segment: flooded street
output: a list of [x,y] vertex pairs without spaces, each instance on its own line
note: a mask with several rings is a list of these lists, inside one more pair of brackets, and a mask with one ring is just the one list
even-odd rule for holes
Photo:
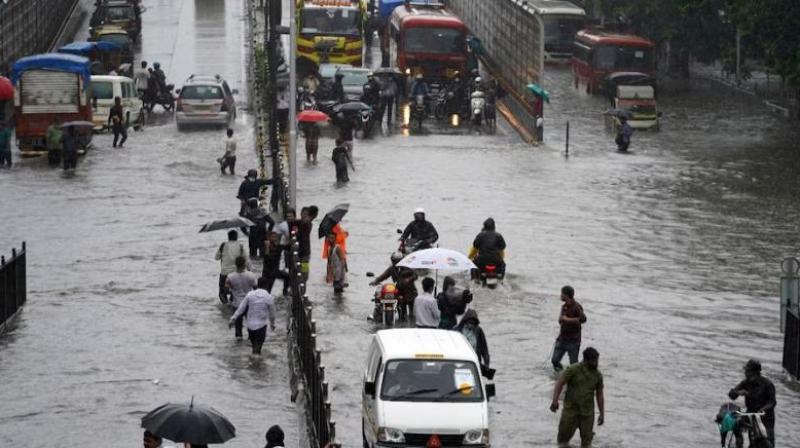
[[[324,357],[335,382],[333,400],[342,441],[351,446],[360,445],[360,383],[368,337],[377,328],[367,320],[372,291],[364,272],[382,272],[397,244],[394,230],[411,220],[414,208],[423,206],[440,233],[440,246],[467,252],[485,217],[494,217],[508,244],[508,278],[502,290],[476,290],[474,304],[487,335],[499,394],[492,406],[492,441],[495,446],[554,447],[558,417],[548,411],[554,378],[549,360],[558,327],[559,288],[570,283],[587,313],[583,345],[598,348],[606,385],[607,425],[596,429],[596,447],[676,446],[715,446],[720,440],[712,417],[727,398],[727,391],[741,380],[743,363],[750,357],[760,358],[778,390],[777,442],[781,446],[800,446],[800,435],[793,423],[800,408],[797,386],[783,381],[780,364],[783,335],[778,332],[778,285],[780,260],[800,248],[797,222],[800,217],[798,148],[789,124],[766,115],[766,111],[708,85],[684,94],[664,95],[660,105],[665,114],[662,133],[634,135],[632,153],[618,154],[600,116],[606,103],[571,90],[569,71],[551,70],[547,84],[553,102],[547,111],[546,147],[534,149],[522,144],[505,128],[500,136],[440,135],[399,135],[355,143],[355,171],[347,187],[336,188],[332,163],[325,157],[318,166],[301,166],[301,205],[316,204],[324,210],[342,201],[352,203],[345,224],[351,235],[348,244],[351,286],[342,300],[332,299],[320,259],[313,265],[311,295],[325,348]],[[563,157],[565,120],[572,121],[570,158]]]
[[[476,289],[474,304],[488,339],[499,397],[490,404],[492,444],[498,447],[554,447],[558,416],[548,410],[555,378],[548,358],[558,331],[559,289],[572,284],[587,316],[582,345],[597,347],[605,380],[606,425],[595,428],[597,448],[718,446],[719,438],[713,418],[730,388],[740,381],[745,360],[758,357],[777,388],[777,445],[799,447],[800,387],[782,377],[778,305],[779,261],[800,251],[800,149],[794,124],[769,116],[765,109],[708,84],[684,93],[665,93],[658,101],[664,115],[661,133],[635,133],[630,154],[617,153],[603,123],[604,100],[572,90],[569,70],[553,69],[544,82],[552,97],[546,112],[546,147],[526,146],[504,122],[494,137],[447,129],[427,121],[421,135],[393,130],[391,134],[354,142],[355,170],[348,185],[336,186],[330,138],[321,139],[318,166],[299,162],[299,206],[316,204],[323,213],[338,203],[351,203],[347,217],[350,287],[339,300],[325,283],[320,241],[312,242],[310,291],[340,443],[347,447],[361,446],[361,379],[369,337],[378,327],[367,321],[373,292],[364,273],[384,271],[397,244],[395,229],[406,225],[416,207],[423,207],[440,233],[439,246],[467,252],[484,219],[492,216],[507,242],[508,279],[496,290]],[[216,407],[236,424],[238,437],[224,446],[261,447],[267,427],[278,422],[287,433],[287,447],[297,447],[298,417],[286,394],[288,382],[284,313],[262,359],[250,358],[247,342],[236,344],[215,294],[219,264],[212,258],[225,233],[197,234],[202,223],[231,216],[239,209],[235,196],[241,177],[220,176],[215,159],[223,153],[223,131],[208,130],[178,133],[168,115],[162,114],[142,132],[132,132],[124,150],[111,149],[110,135],[96,136],[97,149],[81,160],[74,177],[48,167],[43,159],[26,159],[0,175],[3,194],[1,247],[4,254],[25,239],[28,243],[28,304],[12,329],[0,338],[0,446],[134,446],[140,443],[139,417],[162,402],[196,400]],[[192,73],[221,74],[239,94],[237,173],[255,166],[251,117],[245,112],[244,52],[245,28],[242,0],[146,0],[141,55],[150,63],[158,61],[178,87]],[[563,155],[566,120],[572,128],[569,158]]]
[[[152,125],[130,135],[124,149],[111,149],[111,135],[95,136],[96,149],[80,161],[75,176],[65,176],[60,169],[50,169],[43,159],[18,160],[13,170],[0,173],[3,196],[2,216],[5,229],[0,239],[4,254],[23,240],[28,240],[28,303],[13,329],[0,339],[0,446],[141,446],[140,416],[166,401],[188,402],[194,394],[196,402],[209,404],[228,416],[237,428],[237,438],[225,445],[233,447],[263,446],[266,429],[277,422],[286,430],[287,447],[297,447],[298,420],[294,405],[289,402],[284,313],[277,321],[279,335],[268,337],[262,358],[251,358],[248,341],[237,343],[227,325],[228,312],[221,309],[216,294],[219,263],[213,260],[216,249],[226,237],[224,233],[198,234],[199,227],[207,221],[235,216],[239,206],[235,196],[241,177],[221,176],[215,160],[224,152],[224,130],[177,132],[172,116],[158,110]],[[221,74],[239,94],[239,119],[235,126],[239,141],[237,172],[255,166],[251,120],[245,111],[243,4],[240,0],[146,0],[141,56],[150,63],[160,61],[170,81],[179,86],[192,72]]]

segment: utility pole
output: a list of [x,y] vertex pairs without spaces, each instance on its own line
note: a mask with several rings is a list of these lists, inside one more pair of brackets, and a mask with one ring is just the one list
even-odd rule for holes
[[741,33],[740,28],[737,27],[736,36],[736,83],[738,86],[741,82]]
[[289,154],[290,176],[290,203],[292,208],[296,209],[297,205],[297,116],[297,104],[296,100],[297,84],[297,43],[296,0],[289,0],[290,6],[290,18],[289,83],[289,90],[288,95],[290,103],[289,112]]

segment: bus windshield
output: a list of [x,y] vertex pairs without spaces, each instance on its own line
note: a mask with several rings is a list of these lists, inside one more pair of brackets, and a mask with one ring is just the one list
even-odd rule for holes
[[464,34],[461,30],[446,28],[408,28],[405,33],[403,46],[405,51],[410,52],[432,53],[443,54],[462,54],[465,50],[465,39]]
[[344,35],[349,36],[356,36],[360,35],[360,24],[361,18],[358,10],[351,8],[304,8],[301,14],[302,34]]
[[564,16],[544,15],[545,35],[545,43],[548,44],[550,43],[564,45],[571,49],[576,33],[583,28],[585,21],[582,16]]
[[642,48],[619,46],[598,46],[596,50],[595,65],[597,69],[604,70],[649,72],[652,68],[652,50],[649,48]]

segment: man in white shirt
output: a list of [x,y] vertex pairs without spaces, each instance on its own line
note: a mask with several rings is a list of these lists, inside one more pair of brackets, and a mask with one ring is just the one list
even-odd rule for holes
[[[232,299],[230,305],[236,310],[249,292],[255,289],[257,285],[257,280],[256,275],[246,269],[247,260],[244,256],[236,257],[236,272],[227,275],[226,286],[230,291]],[[240,316],[235,322],[235,337],[242,340],[242,332],[244,316]]]
[[245,256],[246,250],[243,244],[237,241],[238,233],[235,229],[228,232],[228,241],[221,244],[214,258],[220,261],[219,292],[219,299],[223,304],[227,304],[229,291],[226,285],[227,275],[236,271],[236,258],[240,256]]
[[142,60],[141,65],[141,69],[136,72],[134,76],[134,80],[136,88],[139,93],[139,97],[142,97],[148,88],[150,75],[147,69],[147,62]]
[[291,236],[291,229],[296,220],[296,211],[292,208],[288,208],[285,212],[285,220],[276,226],[274,232],[280,236],[279,245],[280,250],[284,253],[285,259],[285,266],[287,270],[289,270],[291,243],[292,243]]
[[225,141],[225,152],[221,158],[217,159],[218,163],[220,163],[221,172],[224,176],[227,167],[230,171],[230,175],[235,175],[236,154],[237,144],[236,140],[233,137],[234,133],[233,129],[228,128],[226,133],[227,137]]
[[435,281],[431,278],[427,277],[422,280],[423,293],[417,296],[415,300],[414,306],[415,324],[417,328],[438,328],[440,319],[440,313],[437,302],[433,295]]
[[252,354],[259,355],[266,337],[267,327],[268,323],[273,332],[275,329],[275,310],[274,297],[268,293],[266,289],[267,283],[265,277],[258,278],[258,287],[246,295],[244,299],[230,319],[229,326],[233,326],[236,320],[246,312],[246,324],[248,331],[248,335],[252,345]]

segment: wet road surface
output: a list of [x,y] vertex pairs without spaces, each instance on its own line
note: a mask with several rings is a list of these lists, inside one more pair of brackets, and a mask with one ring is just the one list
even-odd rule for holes
[[[3,196],[2,219],[5,229],[0,239],[4,253],[24,239],[28,242],[29,301],[13,329],[0,339],[0,446],[141,446],[140,416],[164,402],[194,400],[216,407],[236,425],[238,437],[224,446],[238,447],[263,446],[266,429],[277,422],[285,429],[288,448],[298,445],[298,416],[289,400],[284,313],[277,320],[278,333],[267,338],[262,358],[250,358],[248,341],[237,343],[227,325],[228,312],[219,308],[216,291],[219,264],[212,258],[225,233],[197,234],[200,224],[235,215],[239,208],[235,196],[241,177],[220,176],[215,159],[223,153],[224,130],[200,130],[178,134],[171,116],[158,111],[152,122],[143,132],[131,132],[124,149],[112,149],[110,135],[100,135],[93,141],[98,148],[80,161],[74,177],[47,167],[44,159],[22,160],[11,170],[0,173]],[[220,73],[240,93],[240,104],[245,100],[243,56],[244,29],[243,4],[240,0],[146,0],[141,55],[147,62],[161,61],[170,81],[180,85],[191,72]],[[240,106],[239,120],[234,126],[239,139],[237,170],[242,173],[255,165],[250,119]]]
[[[334,392],[332,398],[341,439],[348,446],[360,446],[360,388],[368,337],[377,327],[365,319],[371,308],[367,271],[382,272],[397,244],[394,229],[406,225],[416,207],[424,207],[441,235],[440,246],[467,252],[485,217],[494,217],[508,244],[508,279],[500,290],[477,289],[473,305],[481,317],[495,367],[498,398],[492,402],[492,445],[554,447],[558,417],[548,411],[554,378],[549,360],[558,327],[559,289],[572,284],[588,316],[582,344],[598,348],[606,386],[606,425],[596,429],[595,447],[714,446],[720,442],[713,418],[730,388],[742,379],[741,367],[749,357],[760,358],[778,390],[777,441],[780,446],[799,446],[800,434],[793,423],[800,408],[799,387],[784,380],[780,367],[782,336],[778,330],[779,261],[800,248],[797,226],[800,210],[796,133],[784,122],[766,115],[764,110],[710,86],[662,97],[664,124],[659,134],[636,133],[630,155],[617,153],[602,120],[605,101],[572,91],[569,71],[551,70],[547,83],[553,101],[547,112],[546,147],[528,148],[505,128],[497,137],[462,134],[442,136],[441,129],[409,136],[399,134],[355,143],[355,171],[348,186],[335,186],[329,140],[321,143],[319,166],[300,165],[300,205],[317,204],[323,211],[342,201],[352,204],[344,223],[351,235],[348,243],[351,286],[339,300],[324,283],[324,268],[316,245],[310,289]],[[563,157],[565,120],[571,120],[571,156]]]
[[[584,329],[584,345],[598,348],[606,381],[607,425],[597,429],[596,447],[715,446],[719,440],[712,420],[728,389],[741,379],[741,366],[748,357],[759,357],[778,391],[778,445],[800,446],[800,435],[793,424],[800,408],[799,388],[781,378],[777,302],[779,260],[799,249],[800,181],[795,131],[762,109],[710,86],[660,99],[665,122],[659,134],[635,134],[631,154],[617,154],[600,115],[605,101],[574,92],[566,71],[551,71],[545,84],[552,94],[546,125],[547,147],[531,149],[503,125],[498,136],[479,136],[426,124],[426,131],[355,141],[355,171],[348,186],[335,186],[330,139],[321,140],[319,166],[300,165],[300,205],[316,204],[323,210],[343,201],[352,203],[345,224],[350,232],[350,287],[342,299],[333,299],[315,241],[310,290],[330,384],[339,440],[346,446],[359,446],[361,374],[369,335],[377,328],[366,320],[372,292],[363,273],[385,269],[397,244],[394,229],[406,225],[414,208],[422,206],[439,229],[441,246],[467,251],[484,218],[492,215],[508,242],[509,277],[501,290],[477,290],[475,302],[490,344],[499,396],[491,403],[494,446],[553,447],[558,416],[547,411],[554,379],[548,359],[557,330],[558,290],[565,284],[573,285],[589,319]],[[139,443],[138,417],[162,401],[185,400],[192,394],[230,416],[241,433],[229,446],[258,446],[268,425],[279,421],[296,441],[295,412],[284,396],[287,379],[284,339],[271,338],[263,361],[252,360],[231,338],[214,298],[217,267],[211,256],[223,235],[196,235],[198,224],[235,210],[233,199],[239,179],[218,176],[213,160],[221,153],[221,131],[175,132],[174,123],[162,122],[132,135],[126,151],[112,151],[108,135],[96,139],[99,149],[84,160],[73,178],[32,159],[3,174],[4,195],[14,206],[4,208],[3,248],[27,239],[30,249],[29,303],[15,329],[0,340],[1,401],[0,434],[1,445],[102,444]],[[221,74],[242,91],[241,8],[239,0],[149,1],[142,50],[145,60],[162,62],[171,79],[179,82],[195,70]],[[255,163],[247,117],[243,113],[235,128],[240,138],[239,167],[241,172]],[[571,120],[571,156],[563,157],[563,126]]]

